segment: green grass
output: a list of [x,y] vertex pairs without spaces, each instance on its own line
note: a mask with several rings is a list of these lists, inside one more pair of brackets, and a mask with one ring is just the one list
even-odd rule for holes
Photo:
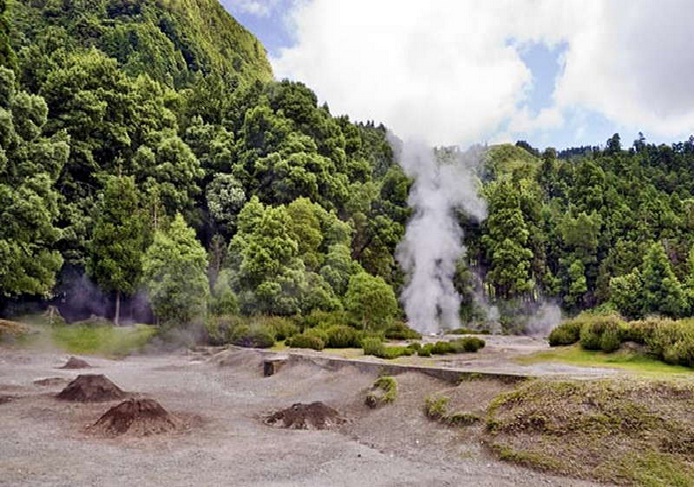
[[526,382],[515,390],[501,394],[492,401],[488,408],[483,443],[501,459],[524,466],[567,476],[622,485],[634,485],[648,487],[693,485],[693,421],[694,401],[692,381],[671,381],[623,377],[590,381],[538,380]]
[[688,376],[693,377],[693,370],[685,366],[670,365],[646,355],[628,351],[619,351],[609,354],[599,351],[584,350],[577,344],[572,346],[555,348],[516,359],[518,363],[526,365],[541,362],[562,362],[582,366],[619,368],[645,377],[666,376]]
[[136,325],[132,327],[123,327],[101,326],[96,327],[78,326],[62,326],[54,327],[50,332],[53,343],[67,352],[75,354],[91,355],[91,354],[115,357],[125,356],[132,352],[141,350],[152,336],[156,333],[156,327],[145,325]]

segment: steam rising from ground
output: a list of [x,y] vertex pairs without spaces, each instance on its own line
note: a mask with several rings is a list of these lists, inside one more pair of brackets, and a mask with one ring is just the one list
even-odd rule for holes
[[409,206],[414,210],[404,237],[397,248],[396,257],[408,277],[408,284],[400,295],[410,326],[423,333],[436,333],[442,328],[456,328],[460,325],[459,312],[461,297],[454,288],[453,279],[457,261],[465,251],[462,242],[462,232],[456,217],[456,210],[462,210],[479,220],[486,218],[486,203],[478,194],[478,183],[473,167],[456,151],[448,161],[439,161],[435,151],[423,143],[413,142],[400,143],[392,136],[390,141],[395,150],[399,163],[407,175],[414,180],[409,196]]

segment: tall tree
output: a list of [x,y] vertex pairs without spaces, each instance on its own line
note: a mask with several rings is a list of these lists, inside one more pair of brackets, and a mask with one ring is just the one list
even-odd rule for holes
[[107,180],[97,208],[92,238],[88,245],[88,253],[87,272],[102,289],[115,293],[116,300],[114,318],[114,323],[119,325],[121,298],[122,294],[129,295],[136,291],[140,283],[142,274],[142,256],[147,247],[149,238],[146,231],[147,216],[141,207],[138,194],[133,177],[123,177],[111,176]]
[[143,265],[144,281],[147,287],[153,309],[160,323],[168,327],[188,324],[205,316],[209,290],[209,285],[206,273],[206,252],[196,238],[194,230],[188,227],[182,216],[177,214],[167,231],[156,231],[152,245],[146,251]]

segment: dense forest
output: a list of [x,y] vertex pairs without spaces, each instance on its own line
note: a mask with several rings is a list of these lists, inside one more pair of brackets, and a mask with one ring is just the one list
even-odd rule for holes
[[[274,81],[264,48],[214,0],[27,0],[0,4],[0,314],[19,313],[31,306],[58,305],[67,318],[81,319],[93,314],[171,324],[194,322],[208,315],[309,315],[316,311],[342,313],[355,324],[379,328],[403,317],[396,299],[406,279],[393,258],[410,215],[407,203],[410,182],[398,165],[384,126],[333,114],[300,82]],[[454,281],[463,298],[461,314],[465,321],[482,322],[487,318],[475,293],[498,305],[511,331],[518,311],[552,299],[571,314],[594,307],[612,308],[629,318],[657,315],[676,317],[693,315],[693,138],[670,146],[649,144],[640,133],[631,144],[624,144],[617,133],[602,147],[539,150],[525,143],[477,148],[482,194],[488,205],[488,216],[481,224],[463,213],[459,217],[468,250]]]

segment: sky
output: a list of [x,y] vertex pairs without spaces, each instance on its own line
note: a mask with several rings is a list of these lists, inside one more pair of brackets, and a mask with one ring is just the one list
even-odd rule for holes
[[351,120],[383,123],[402,138],[417,138],[434,145],[492,144],[525,140],[536,148],[602,145],[615,133],[620,133],[624,147],[630,146],[641,131],[649,143],[672,143],[687,139],[694,131],[694,2],[687,0],[220,0],[224,7],[266,46],[276,78],[302,81],[316,93],[320,103],[327,102],[334,115],[348,114]]

